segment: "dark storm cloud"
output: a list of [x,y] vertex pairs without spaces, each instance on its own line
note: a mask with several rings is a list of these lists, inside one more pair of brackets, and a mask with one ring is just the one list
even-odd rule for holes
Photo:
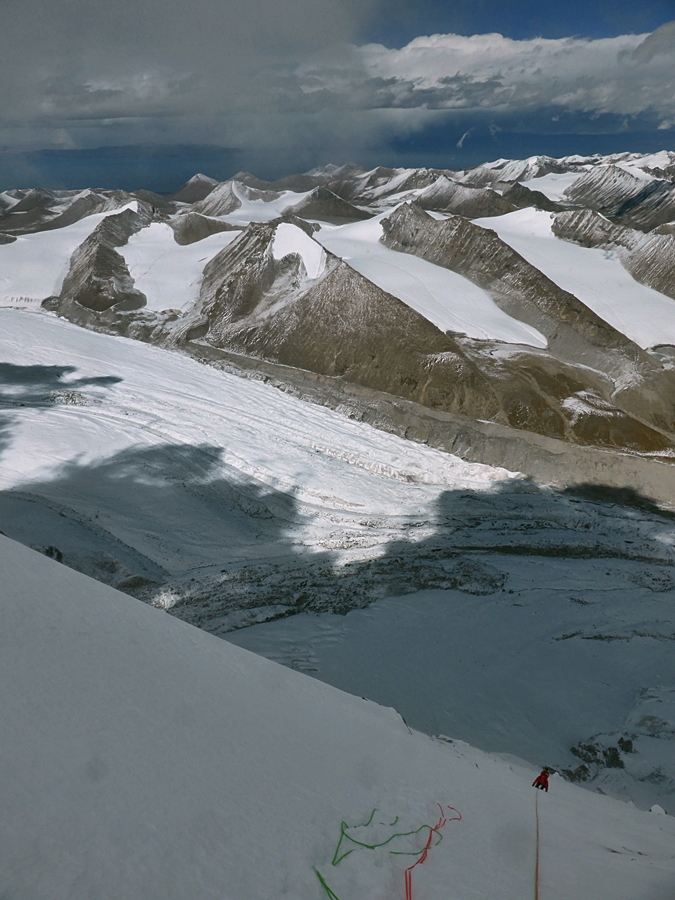
[[357,29],[377,0],[190,0],[107,0],[1,0],[0,5],[0,31],[4,36],[0,60],[0,115],[6,144],[23,145],[62,144],[101,140],[102,132],[124,133],[130,129],[125,120],[146,120],[141,129],[158,137],[169,129],[176,132],[197,126],[207,133],[215,129],[222,141],[229,126],[221,120],[230,112],[264,112],[273,108],[274,94],[271,73],[280,66],[291,65],[313,51],[355,38]]
[[143,0],[0,0],[0,32],[4,38],[0,55],[0,149],[33,151],[48,148],[178,145],[218,146],[232,158],[271,159],[276,167],[297,169],[333,159],[369,158],[393,143],[455,122],[448,147],[472,145],[480,131],[558,132],[562,123],[581,134],[597,123],[599,133],[613,129],[619,134],[633,129],[670,131],[675,124],[675,23],[665,24],[652,33],[603,38],[510,39],[499,34],[465,36],[448,34],[419,37],[397,49],[359,41],[367,22],[387,16],[388,0]]

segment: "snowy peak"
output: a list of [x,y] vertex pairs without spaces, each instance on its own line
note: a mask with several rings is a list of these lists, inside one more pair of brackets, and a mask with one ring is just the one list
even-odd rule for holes
[[176,192],[172,195],[171,199],[178,202],[191,204],[204,200],[218,183],[217,180],[211,178],[201,173],[198,173],[191,178]]
[[522,160],[514,160],[500,159],[490,163],[486,163],[458,174],[458,180],[476,186],[482,186],[499,182],[510,183],[529,180],[554,172],[561,172],[566,170],[566,166],[562,161],[544,156],[537,156]]
[[442,175],[428,187],[419,193],[416,198],[417,204],[425,209],[447,212],[472,218],[495,215],[503,215],[515,210],[516,206],[489,188],[470,187],[456,182]]
[[235,190],[233,181],[226,181],[211,188],[203,199],[193,203],[192,208],[194,212],[208,216],[223,216],[233,212],[241,206],[241,199]]

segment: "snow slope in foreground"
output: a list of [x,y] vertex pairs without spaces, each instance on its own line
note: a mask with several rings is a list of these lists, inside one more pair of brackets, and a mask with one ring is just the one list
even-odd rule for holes
[[459,274],[412,255],[391,250],[379,242],[382,235],[381,219],[390,214],[390,210],[373,219],[332,228],[324,225],[315,236],[328,250],[347,261],[349,265],[381,288],[404,302],[443,331],[459,332],[478,339],[491,339],[543,348],[547,346],[546,339],[534,328],[508,315],[499,308],[487,293]]
[[644,349],[660,344],[675,344],[675,301],[652,289],[635,281],[622,265],[616,253],[599,249],[590,249],[557,239],[551,229],[552,214],[529,208],[498,217],[477,219],[474,224],[496,231],[500,238],[563,289],[573,294],[595,313]]
[[211,259],[240,235],[240,231],[219,232],[194,243],[183,246],[176,243],[173,229],[165,223],[153,223],[131,236],[127,244],[117,250],[124,258],[137,289],[147,296],[147,309],[160,311],[172,308],[182,310],[192,305],[198,299],[204,268]]
[[34,301],[36,306],[43,300],[60,292],[62,283],[68,271],[71,255],[105,217],[116,215],[127,209],[137,209],[137,202],[133,201],[127,206],[88,216],[66,227],[19,236],[14,242],[4,245],[0,243],[0,306],[26,305],[26,301]]
[[0,563],[3,573],[0,681],[3,714],[0,720],[0,894],[20,900],[115,900],[119,898],[253,900],[286,896],[295,900],[404,900],[406,871],[431,847],[425,861],[411,870],[409,897],[419,900],[453,897],[519,900],[534,894],[536,851],[535,802],[538,798],[540,831],[539,896],[548,900],[636,900],[668,900],[675,889],[675,819],[643,812],[553,779],[550,794],[539,796],[530,786],[535,771],[519,763],[488,756],[464,744],[438,741],[408,730],[397,713],[343,693],[227,644],[0,537]]

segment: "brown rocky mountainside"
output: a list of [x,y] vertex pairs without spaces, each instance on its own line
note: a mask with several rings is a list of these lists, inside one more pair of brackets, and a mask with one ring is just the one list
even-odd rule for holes
[[654,359],[599,317],[572,295],[560,288],[506,244],[493,232],[475,225],[460,217],[451,217],[442,221],[435,220],[414,204],[405,204],[383,221],[384,242],[393,249],[413,254],[459,273],[487,291],[506,313],[533,326],[547,338],[550,357],[563,363],[586,367],[607,379],[603,399],[645,425],[672,434],[675,429],[675,380],[672,372],[664,370]]
[[[616,400],[616,386],[609,373],[577,360],[608,359],[617,367],[616,351],[622,350],[625,370],[651,364],[642,351],[580,305],[559,341],[554,329],[564,332],[559,308],[569,302],[551,282],[540,307],[532,301],[533,320],[553,334],[553,343],[566,347],[576,338],[579,352],[557,355],[519,348],[496,359],[486,345],[445,335],[418,313],[368,281],[343,262],[328,256],[324,273],[314,281],[307,279],[300,259],[296,254],[275,261],[270,251],[276,224],[250,225],[240,239],[217,255],[206,268],[199,304],[187,319],[167,326],[177,342],[193,340],[278,363],[344,379],[446,411],[496,421],[576,442],[662,453],[672,446],[669,436],[658,432],[659,423],[641,420],[630,411],[630,396]],[[491,233],[472,225],[478,253],[488,254],[496,267],[480,280],[494,285],[502,278],[510,278],[513,294],[513,250],[496,260]],[[391,243],[393,231],[406,218],[422,216],[449,236],[448,223],[438,223],[416,208],[406,207],[392,216],[386,231]],[[521,309],[536,278],[540,290],[542,275],[522,261]],[[456,240],[455,255],[467,259],[465,235]],[[673,410],[657,399],[654,403],[664,419]],[[428,235],[436,249],[448,246]]]
[[[608,157],[531,158],[527,160],[500,160],[463,171],[330,165],[270,182],[243,171],[222,182],[198,174],[170,197],[149,192],[13,190],[0,194],[0,243],[4,246],[27,234],[63,228],[94,213],[110,213],[77,248],[64,268],[68,273],[44,306],[83,326],[194,352],[195,348],[241,355],[253,366],[268,364],[342,381],[441,411],[577,444],[665,456],[675,451],[675,350],[643,349],[521,256],[489,228],[474,224],[470,219],[508,215],[528,206],[551,212],[553,233],[558,239],[613,253],[634,279],[675,300],[675,188],[668,175],[634,153]],[[318,242],[334,228],[380,229],[390,254],[376,263],[397,268],[396,256],[404,253],[460,275],[486,292],[503,313],[537,330],[547,346],[535,347],[441,331],[414,297],[409,305],[387,291],[399,291],[349,255],[369,254],[368,240],[337,258]],[[154,221],[169,224],[175,240],[177,273],[189,270],[190,302],[184,305],[171,287],[164,287],[182,312],[164,306],[162,295],[146,296],[174,268],[165,229],[144,230]],[[277,239],[279,226],[299,230],[322,265],[309,276],[303,254]],[[400,270],[424,299],[426,287],[402,265]],[[219,232],[242,231],[231,242],[218,244]],[[155,254],[147,265],[137,263],[142,253]],[[123,248],[135,234],[131,257]]]

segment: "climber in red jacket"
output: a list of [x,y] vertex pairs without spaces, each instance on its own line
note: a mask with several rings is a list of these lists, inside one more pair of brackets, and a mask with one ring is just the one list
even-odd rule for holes
[[542,771],[535,779],[532,786],[538,789],[548,792],[549,784],[549,773],[545,767]]

